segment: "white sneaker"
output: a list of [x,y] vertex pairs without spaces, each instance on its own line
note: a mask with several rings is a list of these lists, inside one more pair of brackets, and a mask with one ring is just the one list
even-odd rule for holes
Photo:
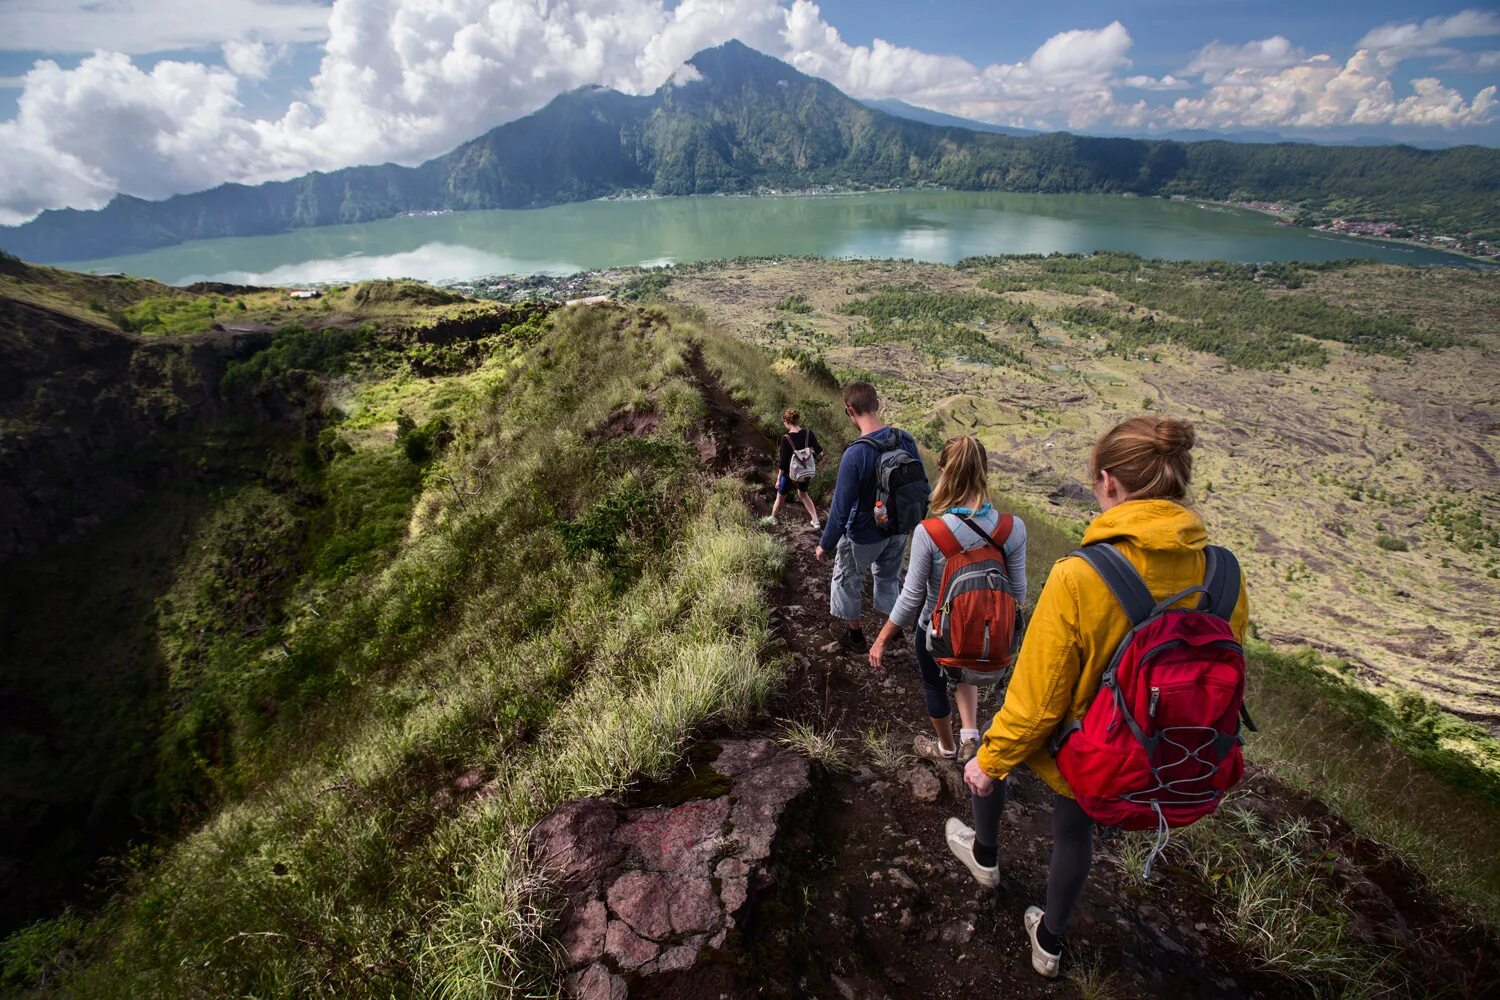
[[973,830],[957,818],[950,817],[946,823],[946,838],[949,849],[968,869],[978,883],[989,888],[996,888],[999,883],[998,866],[986,867],[979,864],[975,859],[973,850],[975,835]]
[[1023,920],[1031,944],[1032,964],[1035,971],[1046,978],[1058,978],[1059,972],[1061,953],[1054,954],[1045,950],[1038,941],[1038,931],[1043,919],[1043,910],[1035,906],[1029,906],[1025,912]]
[[822,526],[820,521],[818,519],[814,519],[810,521],[810,526],[812,530],[821,530]]

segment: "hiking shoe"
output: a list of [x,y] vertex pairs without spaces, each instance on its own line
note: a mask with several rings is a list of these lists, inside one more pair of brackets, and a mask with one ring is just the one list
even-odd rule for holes
[[842,651],[859,654],[868,653],[869,647],[862,631],[845,629],[839,635],[838,644]]
[[977,755],[980,745],[979,740],[965,740],[960,743],[957,755],[957,762],[961,765],[965,765]]
[[1057,978],[1059,974],[1061,952],[1054,954],[1044,949],[1038,940],[1038,932],[1044,916],[1042,908],[1030,905],[1025,912],[1023,920],[1031,945],[1032,965],[1036,972],[1047,978]]
[[954,751],[943,751],[939,740],[932,736],[924,734],[916,737],[913,742],[913,749],[920,757],[945,764],[951,764],[955,759]]
[[[975,836],[973,829],[956,818],[950,817],[946,823],[946,841],[950,850],[968,869],[976,881],[983,886],[994,889],[1000,884],[998,865],[989,867],[981,866],[975,858],[973,849]],[[1055,967],[1051,975],[1056,976]],[[1028,910],[1028,927],[1030,919]]]

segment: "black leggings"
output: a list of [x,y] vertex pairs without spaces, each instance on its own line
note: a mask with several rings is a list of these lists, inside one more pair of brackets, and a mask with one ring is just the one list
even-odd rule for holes
[[947,718],[952,712],[948,691],[948,676],[941,666],[937,664],[926,647],[926,632],[919,624],[914,630],[914,645],[915,657],[919,670],[929,717],[935,719]]
[[[1086,883],[1093,858],[1093,822],[1070,797],[1054,794],[1052,818],[1053,843],[1047,888],[1044,923],[1050,933],[1061,936]],[[988,796],[971,795],[976,845],[993,850],[997,843],[998,831],[1007,796],[1007,781],[996,782]]]

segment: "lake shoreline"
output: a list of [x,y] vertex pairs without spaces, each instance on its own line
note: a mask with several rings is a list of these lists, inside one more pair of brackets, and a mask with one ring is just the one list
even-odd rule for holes
[[1244,263],[1362,258],[1418,266],[1474,267],[1491,265],[1452,252],[1363,239],[1336,246],[1323,242],[1340,238],[1293,226],[1270,226],[1262,213],[1234,211],[1245,206],[1124,195],[981,192],[925,187],[882,191],[745,193],[600,200],[525,210],[487,210],[404,217],[260,236],[198,241],[133,255],[67,263],[76,270],[127,273],[181,285],[202,281],[263,285],[297,285],[395,277],[446,283],[496,275],[562,275],[611,267],[781,256],[917,260],[950,264],[967,257],[1120,251],[1169,260],[1232,260]]

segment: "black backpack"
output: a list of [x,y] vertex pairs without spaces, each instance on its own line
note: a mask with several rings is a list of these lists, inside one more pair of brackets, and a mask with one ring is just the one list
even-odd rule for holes
[[865,435],[854,442],[868,444],[878,451],[874,516],[877,529],[883,534],[889,536],[911,533],[927,514],[930,497],[930,487],[923,463],[900,446],[902,439],[911,439],[904,431],[896,430],[882,442]]

